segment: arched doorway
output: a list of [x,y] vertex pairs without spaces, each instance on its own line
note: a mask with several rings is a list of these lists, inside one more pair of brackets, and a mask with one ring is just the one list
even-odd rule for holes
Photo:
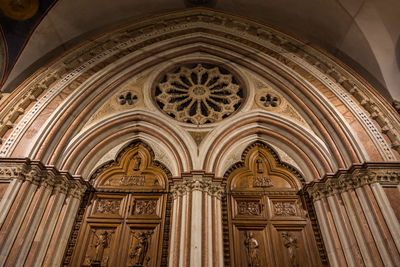
[[93,174],[91,182],[94,190],[91,194],[79,232],[70,264],[72,266],[159,266],[166,263],[166,255],[163,255],[163,245],[165,254],[168,238],[163,237],[168,234],[168,222],[166,225],[166,214],[167,206],[168,171],[159,164],[153,160],[154,156],[151,149],[146,144],[135,142],[119,153],[117,160],[102,166]]
[[248,147],[243,154],[241,163],[237,164],[230,169],[226,175],[227,179],[227,194],[230,253],[230,266],[288,266],[292,267],[299,266],[322,266],[321,259],[318,252],[310,220],[297,192],[301,186],[300,180],[301,176],[294,168],[286,164],[280,164],[279,160],[273,150],[262,143],[256,142]]

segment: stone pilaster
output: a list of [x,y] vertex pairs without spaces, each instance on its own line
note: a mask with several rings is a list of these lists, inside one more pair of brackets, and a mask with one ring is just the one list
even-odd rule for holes
[[169,266],[223,266],[222,230],[221,207],[221,197],[224,191],[223,187],[217,183],[213,182],[211,178],[204,177],[200,175],[193,175],[192,177],[184,178],[183,181],[177,182],[172,186],[171,191],[174,197],[173,210],[171,240],[170,247],[171,245]]
[[313,199],[315,208],[331,266],[395,266],[400,259],[399,239],[400,237],[399,222],[381,185],[389,185],[394,186],[400,184],[400,164],[392,163],[372,164],[355,165],[349,170],[340,170],[337,174],[324,177],[321,181],[309,183],[304,189],[308,192]]

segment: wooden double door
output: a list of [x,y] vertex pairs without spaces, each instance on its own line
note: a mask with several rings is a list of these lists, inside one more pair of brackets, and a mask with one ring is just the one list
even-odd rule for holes
[[242,163],[231,169],[227,181],[228,222],[229,226],[230,260],[225,265],[245,267],[263,267],[274,266],[279,267],[322,266],[321,257],[315,239],[315,235],[309,218],[300,197],[297,193],[301,187],[302,177],[294,168],[280,162],[279,158],[272,149],[261,143],[256,143],[245,150]]
[[231,241],[231,266],[262,267],[274,266],[279,267],[321,266],[321,262],[314,238],[314,234],[310,222],[302,208],[298,196],[289,192],[285,195],[279,195],[274,192],[267,194],[253,192],[252,194],[231,195],[230,204],[231,225],[230,229]]
[[110,266],[114,267],[123,266],[160,266],[161,262],[162,244],[163,236],[166,200],[166,194],[162,193],[104,193],[98,192],[93,194],[92,199],[86,210],[85,216],[76,246],[74,255],[72,259],[72,266]]

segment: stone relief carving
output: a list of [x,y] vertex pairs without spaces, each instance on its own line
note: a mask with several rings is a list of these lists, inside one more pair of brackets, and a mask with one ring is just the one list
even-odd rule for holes
[[262,265],[260,265],[259,250],[259,244],[257,240],[254,236],[254,232],[248,231],[250,232],[245,232],[245,238],[244,243],[246,250],[247,259],[248,265],[250,267],[258,267]]
[[120,204],[121,204],[119,200],[104,199],[100,199],[97,206],[96,213],[109,214],[118,214],[120,206]]
[[147,254],[150,246],[151,238],[154,232],[151,229],[150,231],[146,231],[138,232],[132,231],[133,237],[136,238],[132,241],[134,242],[131,248],[129,255],[131,263],[130,267],[131,266],[139,267],[140,266],[148,266],[151,259],[149,256],[146,257]]
[[296,211],[295,204],[292,202],[275,202],[274,205],[274,211],[275,215],[282,216],[294,216],[296,215]]
[[134,159],[133,170],[135,171],[139,171],[140,169],[142,159],[141,158],[139,155],[135,155]]
[[280,103],[280,98],[277,96],[271,93],[268,93],[260,97],[259,101],[261,102],[263,106],[268,107],[277,107]]
[[259,201],[237,201],[238,210],[238,214],[241,215],[255,215],[257,216],[261,215],[262,207],[262,206]]
[[225,190],[221,184],[217,182],[212,182],[212,178],[196,177],[192,178],[184,178],[182,182],[177,182],[172,186],[170,191],[175,199],[175,198],[179,197],[188,192],[197,191],[207,192],[209,195],[214,196],[220,200],[224,194]]
[[377,182],[396,185],[400,183],[400,169],[396,168],[387,167],[377,168],[370,168],[367,166],[360,166],[360,167],[348,173],[343,174],[338,172],[337,174],[327,176],[323,179],[317,182],[313,182],[307,185],[302,189],[305,191],[315,200],[316,200],[349,190],[357,188],[367,184],[372,184]]
[[135,104],[134,103],[138,98],[138,97],[135,93],[131,92],[127,92],[120,94],[118,98],[120,106],[121,105],[125,105],[126,104],[131,105]]
[[158,201],[154,199],[155,200],[147,200],[135,199],[133,207],[133,212],[132,210],[133,215],[155,215],[156,213],[157,203]]
[[219,66],[208,64],[187,64],[167,73],[156,86],[155,97],[156,102],[160,109],[172,117],[179,121],[198,125],[220,121],[237,110],[243,101],[243,90],[233,74]]
[[287,248],[289,259],[289,266],[292,267],[299,267],[297,256],[297,247],[298,249],[297,239],[294,235],[288,232],[282,232],[282,237],[284,246]]

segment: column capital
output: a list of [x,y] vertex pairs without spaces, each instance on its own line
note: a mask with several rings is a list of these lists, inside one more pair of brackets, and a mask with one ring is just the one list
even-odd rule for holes
[[302,190],[305,191],[315,200],[327,197],[366,185],[375,183],[386,184],[391,184],[395,185],[400,184],[400,164],[396,163],[381,163],[380,167],[378,163],[372,164],[365,164],[354,166],[347,170],[340,170],[335,174],[327,175],[318,181],[314,181],[306,185]]
[[77,180],[72,180],[74,181],[70,181],[69,186],[68,196],[69,195],[70,195],[74,198],[78,199],[82,199],[81,198],[87,189],[87,187],[86,185],[81,183],[81,182]]
[[170,190],[174,197],[175,198],[184,194],[188,192],[196,191],[207,192],[209,195],[214,196],[220,199],[224,193],[224,187],[220,183],[212,181],[212,178],[207,177],[203,177],[199,175],[194,175],[193,177],[183,178],[183,180],[178,182],[174,183]]

